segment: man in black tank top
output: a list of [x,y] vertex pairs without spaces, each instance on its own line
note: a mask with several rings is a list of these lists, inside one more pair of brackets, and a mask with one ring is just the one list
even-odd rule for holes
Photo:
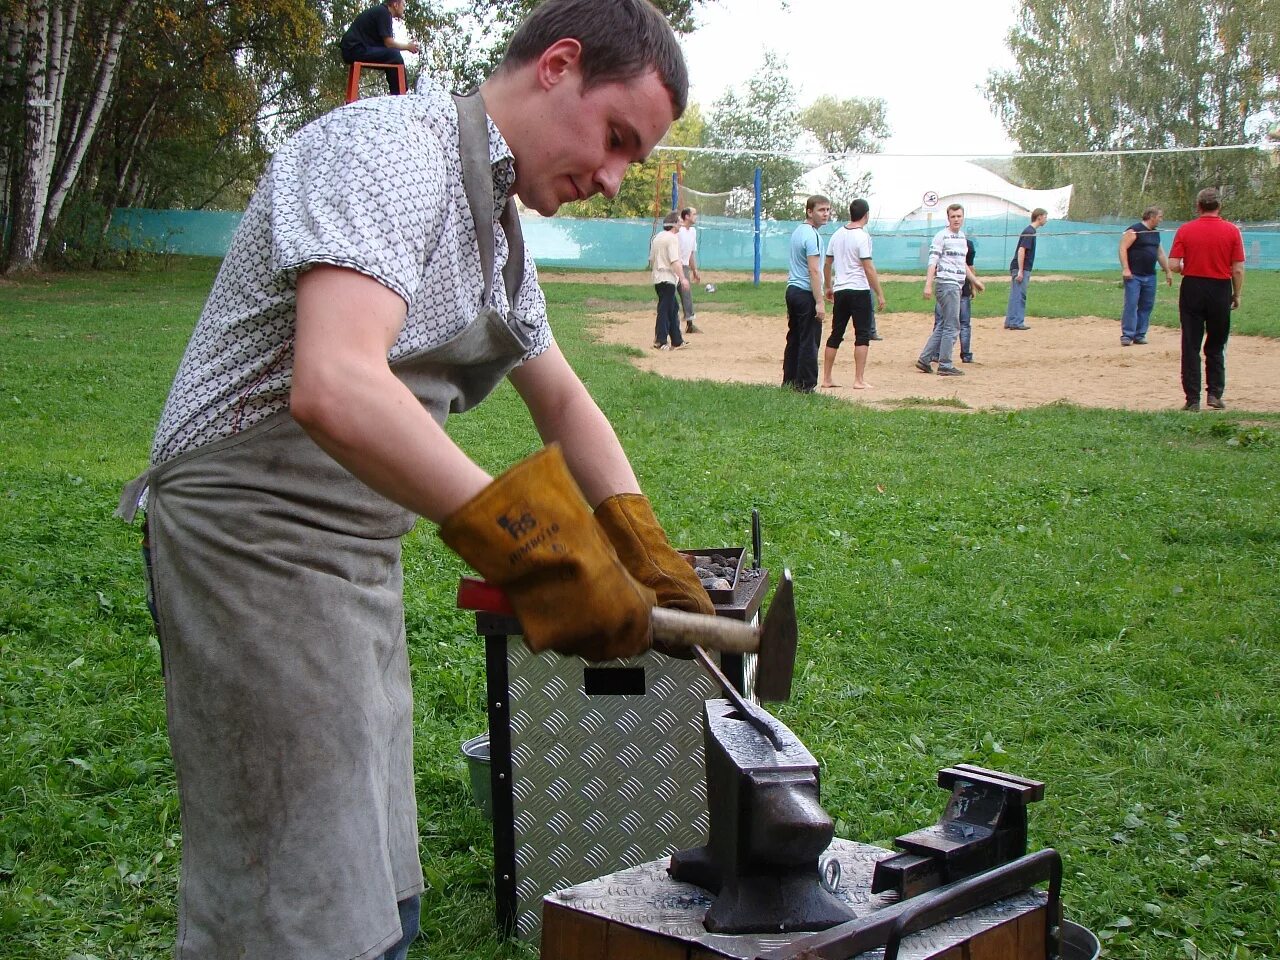
[[1153,206],[1145,210],[1140,221],[1132,225],[1124,231],[1118,248],[1124,287],[1124,303],[1121,321],[1121,346],[1144,345],[1156,294],[1156,263],[1164,270],[1167,284],[1172,286],[1172,274],[1160,240],[1159,225],[1163,219],[1163,209]]

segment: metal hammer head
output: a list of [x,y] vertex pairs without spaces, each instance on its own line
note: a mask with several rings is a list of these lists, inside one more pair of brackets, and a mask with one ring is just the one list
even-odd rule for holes
[[787,701],[790,696],[798,639],[798,624],[795,606],[792,573],[785,568],[760,630],[755,685],[755,696],[762,702]]

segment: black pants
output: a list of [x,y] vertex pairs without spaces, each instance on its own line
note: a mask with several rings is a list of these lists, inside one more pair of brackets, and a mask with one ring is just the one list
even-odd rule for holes
[[[401,51],[394,48],[366,46],[355,49],[343,51],[343,59],[348,65],[357,62],[395,64],[404,65],[404,60]],[[406,92],[400,88],[399,71],[393,70],[383,70],[388,84],[389,92],[393,95],[398,95]]]
[[1179,310],[1181,330],[1181,381],[1187,402],[1199,402],[1201,389],[1200,356],[1203,345],[1205,386],[1208,396],[1222,397],[1225,387],[1225,351],[1230,328],[1232,281],[1200,277],[1185,277],[1181,280],[1179,295]]
[[809,393],[816,389],[818,380],[818,356],[822,327],[817,319],[815,298],[813,292],[788,284],[785,295],[788,318],[788,329],[784,353],[782,386]]
[[665,344],[669,337],[671,346],[680,346],[683,342],[679,321],[679,306],[676,296],[676,285],[671,283],[655,283],[655,289],[658,299],[655,329],[655,345]]

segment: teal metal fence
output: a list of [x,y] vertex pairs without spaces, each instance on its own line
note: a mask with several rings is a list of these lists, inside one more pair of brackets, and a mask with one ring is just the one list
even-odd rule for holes
[[[588,219],[527,217],[522,223],[527,243],[541,266],[610,270],[644,269],[655,224],[651,219]],[[224,256],[240,218],[239,213],[133,209],[116,210],[113,221],[113,244],[120,247],[183,255]],[[1120,236],[1130,221],[1107,223],[1051,221],[1040,232],[1035,268],[1042,271],[1118,270],[1117,249]],[[699,263],[705,269],[753,271],[755,232],[752,219],[704,217],[699,220]],[[875,263],[881,271],[923,272],[930,238],[942,224],[872,223]],[[981,274],[1006,271],[1024,221],[1000,218],[970,218],[965,227],[977,246],[976,267]],[[1248,269],[1280,269],[1280,232],[1275,225],[1242,225]],[[787,269],[789,240],[798,223],[766,220],[761,222],[761,267],[765,272]],[[1167,221],[1160,228],[1167,251],[1178,224]],[[824,236],[839,229],[839,223],[822,228]]]

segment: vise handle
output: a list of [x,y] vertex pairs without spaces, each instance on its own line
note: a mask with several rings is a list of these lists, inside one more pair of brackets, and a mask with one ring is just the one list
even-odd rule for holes
[[947,789],[953,789],[957,782],[965,782],[994,788],[1002,791],[1011,799],[1015,799],[1023,805],[1043,799],[1045,787],[1043,782],[1021,777],[1012,774],[963,763],[940,770],[938,774],[938,786]]

